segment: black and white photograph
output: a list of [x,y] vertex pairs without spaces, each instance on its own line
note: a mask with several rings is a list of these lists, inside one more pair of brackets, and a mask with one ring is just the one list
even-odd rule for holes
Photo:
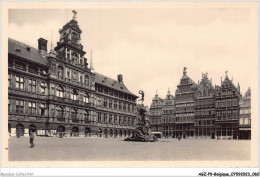
[[7,167],[25,166],[46,167],[58,166],[69,167],[68,163],[80,167],[144,167],[199,167],[255,167],[258,163],[258,116],[257,112],[258,84],[258,6],[256,2],[105,2],[65,2],[59,5],[53,2],[45,3],[21,2],[15,7],[9,3],[3,12],[7,14],[2,41],[2,73],[2,90],[2,114],[2,153]]

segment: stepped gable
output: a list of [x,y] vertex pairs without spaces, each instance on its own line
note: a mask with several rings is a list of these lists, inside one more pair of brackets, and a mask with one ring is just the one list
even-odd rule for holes
[[202,72],[202,78],[200,82],[198,83],[197,88],[196,95],[199,96],[209,96],[213,94],[214,94],[214,88],[212,84],[212,81],[208,79],[208,73],[204,74]]
[[136,97],[137,98],[139,97],[137,96],[128,90],[126,86],[125,86],[123,82],[120,83],[119,81],[113,79],[101,74],[97,73],[95,73],[95,83],[97,83],[101,85],[108,86],[106,87],[112,88],[121,92],[123,92],[131,95]]
[[42,55],[41,54],[39,50],[35,48],[20,42],[10,38],[8,38],[8,53],[31,61],[34,62],[48,66],[48,62],[46,58]]

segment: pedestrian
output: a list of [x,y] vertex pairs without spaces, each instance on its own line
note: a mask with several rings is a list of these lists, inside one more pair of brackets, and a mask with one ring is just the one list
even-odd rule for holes
[[181,136],[179,134],[178,136],[178,140],[181,140]]
[[30,140],[31,148],[33,148],[35,146],[33,140],[34,142],[34,134],[33,130],[31,130],[30,135]]

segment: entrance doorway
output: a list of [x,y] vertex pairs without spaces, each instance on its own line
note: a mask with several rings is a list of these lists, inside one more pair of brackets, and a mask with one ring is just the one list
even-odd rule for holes
[[72,136],[77,137],[79,136],[79,128],[77,127],[73,127],[72,130]]
[[24,136],[24,128],[23,124],[19,123],[18,125],[17,123],[16,131],[17,137]]

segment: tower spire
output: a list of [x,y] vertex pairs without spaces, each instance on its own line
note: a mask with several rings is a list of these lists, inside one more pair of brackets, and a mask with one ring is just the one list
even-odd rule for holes
[[93,64],[92,61],[93,63],[92,58],[92,50],[91,50],[90,63],[90,70],[94,70]]
[[52,40],[52,36],[53,28],[51,31],[51,46],[50,50],[54,49],[53,48]]

